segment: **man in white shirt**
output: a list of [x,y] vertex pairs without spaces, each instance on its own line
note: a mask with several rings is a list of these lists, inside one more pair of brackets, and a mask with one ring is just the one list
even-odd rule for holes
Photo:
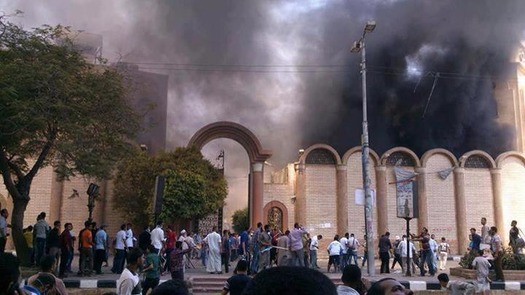
[[317,256],[319,245],[319,240],[323,239],[322,238],[322,235],[314,235],[311,240],[310,247],[310,267],[314,269],[320,269],[320,268],[317,263]]
[[341,261],[341,269],[344,269],[345,266],[348,265],[349,256],[348,249],[348,242],[349,234],[348,232],[344,234],[344,235],[339,241],[342,247],[342,251],[341,256],[342,254]]
[[407,269],[407,257],[409,257],[409,265],[412,265],[412,273],[415,273],[416,269],[415,270],[415,265],[413,262],[413,255],[416,251],[414,244],[410,241],[408,244],[408,254],[407,251],[407,236],[403,234],[402,240],[399,244],[397,248],[401,256],[401,264],[403,273],[405,273]]
[[143,266],[144,260],[144,256],[142,252],[143,251],[138,248],[134,249],[131,249],[128,256],[128,262],[127,266],[124,270],[119,278],[116,283],[117,291],[117,295],[138,295],[142,293],[142,291],[139,274],[138,273],[139,268]]
[[155,249],[157,254],[159,254],[162,248],[165,241],[164,232],[162,228],[162,222],[160,219],[158,222],[157,220],[156,228],[151,231],[151,244]]
[[126,255],[126,248],[127,248],[125,243],[126,241],[126,224],[122,224],[119,231],[117,233],[115,239],[115,252],[116,250],[115,256],[113,262],[113,266],[111,270],[112,272],[117,274],[121,274],[124,268],[124,266]]
[[136,240],[134,237],[132,229],[132,224],[130,223],[127,224],[126,235],[126,247],[129,249],[134,248],[134,241]]
[[221,260],[220,250],[221,248],[221,237],[216,231],[218,227],[214,226],[211,233],[208,234],[202,241],[207,244],[209,248],[209,255],[206,268],[207,272],[212,273],[222,273]]
[[354,260],[355,265],[358,265],[358,257],[357,253],[358,248],[360,245],[359,241],[356,239],[354,233],[351,233],[349,238],[348,239],[347,243],[348,245],[348,251],[347,249],[349,259],[348,260],[348,264],[352,264],[352,260]]

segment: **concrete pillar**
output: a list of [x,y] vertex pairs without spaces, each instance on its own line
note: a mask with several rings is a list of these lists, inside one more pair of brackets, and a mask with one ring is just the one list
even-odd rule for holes
[[250,217],[252,227],[255,228],[257,223],[263,221],[263,202],[264,180],[264,172],[263,174],[264,162],[256,162],[252,164],[251,170],[252,184],[252,207],[250,211],[251,213],[251,219]]
[[[64,182],[58,179],[58,174],[53,172],[51,182],[52,182],[51,187],[51,192],[49,216],[47,219],[51,224],[56,220],[61,220],[63,216],[62,204],[64,196],[63,195],[63,188]],[[62,221],[62,225],[66,222]],[[45,210],[40,210],[43,211]]]
[[457,232],[458,248],[460,253],[465,249],[467,249],[469,242],[468,236],[469,234],[469,227],[464,225],[467,225],[466,210],[465,183],[465,175],[464,168],[459,167],[454,169],[454,186],[456,201],[455,205],[456,213],[456,224]]
[[374,239],[385,233],[388,229],[388,215],[387,192],[387,185],[388,187],[387,178],[387,170],[386,166],[383,165],[375,167],[376,173],[376,196],[377,218],[378,229],[376,230],[377,237],[373,237]]
[[426,168],[422,167],[418,167],[414,171],[419,174],[416,177],[417,184],[418,202],[418,230],[413,232],[419,233],[423,227],[429,228],[428,221],[429,223],[428,216],[428,202],[426,192]]
[[503,216],[503,200],[502,189],[501,172],[501,168],[494,168],[490,170],[491,174],[492,187],[493,197],[494,219],[495,224],[501,237],[503,241],[503,245],[508,245],[508,237],[503,231],[505,226]]
[[348,202],[347,179],[347,165],[337,165],[336,169],[337,191],[337,199],[336,201],[337,207],[336,211],[337,215],[337,233],[343,233],[348,231]]
[[295,222],[305,225],[306,223],[306,218],[305,214],[306,208],[306,168],[304,163],[298,163],[296,166],[297,173],[295,202]]

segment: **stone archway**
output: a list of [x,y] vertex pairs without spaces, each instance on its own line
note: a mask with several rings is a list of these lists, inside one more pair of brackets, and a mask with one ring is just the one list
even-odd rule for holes
[[234,122],[222,121],[212,123],[203,127],[194,134],[188,143],[188,146],[195,146],[200,149],[206,144],[214,139],[225,138],[231,139],[239,143],[246,151],[248,155],[250,163],[250,167],[249,188],[250,186],[249,199],[250,223],[254,228],[257,222],[262,222],[263,218],[263,199],[264,183],[263,179],[264,175],[264,163],[272,154],[271,150],[263,149],[261,144],[257,137],[248,129],[242,125]]

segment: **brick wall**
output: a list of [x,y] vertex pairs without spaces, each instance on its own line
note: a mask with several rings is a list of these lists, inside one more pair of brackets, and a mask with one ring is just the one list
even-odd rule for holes
[[465,171],[465,194],[467,211],[466,214],[467,225],[462,225],[470,229],[472,226],[476,228],[479,233],[481,230],[480,220],[482,216],[487,218],[487,225],[492,226],[495,224],[493,198],[491,176],[489,169],[466,169]]
[[[304,225],[312,235],[317,235],[321,234],[324,238],[320,242],[319,248],[322,250],[326,248],[329,243],[337,233],[336,206],[336,167],[333,165],[318,165],[308,164],[305,171],[306,177],[306,212],[309,212],[306,216],[306,224]],[[324,255],[327,251],[320,251],[319,256]]]
[[456,224],[456,215],[454,191],[454,174],[450,173],[448,177],[444,180],[435,172],[441,171],[451,167],[454,165],[447,157],[442,154],[435,154],[428,159],[426,166],[425,180],[428,210],[428,223],[427,227],[431,233],[435,233],[438,243],[443,236],[451,246],[451,253],[457,253],[458,247]]
[[516,220],[518,223],[518,227],[525,231],[525,166],[520,159],[513,157],[508,157],[502,164],[502,190],[504,223],[505,227],[502,229],[498,229],[502,238],[503,238],[506,246],[508,242],[508,235],[510,228],[510,224],[512,220]]

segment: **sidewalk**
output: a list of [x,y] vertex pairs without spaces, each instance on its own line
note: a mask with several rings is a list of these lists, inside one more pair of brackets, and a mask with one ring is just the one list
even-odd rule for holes
[[[428,275],[421,277],[418,272],[410,277],[405,276],[398,265],[388,274],[379,274],[380,260],[375,260],[376,272],[374,276],[368,276],[366,267],[362,269],[363,273],[363,277],[368,279],[373,282],[383,278],[390,277],[395,278],[414,291],[429,290],[440,290],[440,286],[436,275],[442,272],[449,274],[451,280],[466,280],[459,277],[450,276],[449,269],[455,267],[459,267],[459,256],[449,257],[446,271],[441,271],[432,277]],[[120,275],[111,273],[111,267],[103,267],[103,274],[98,275],[94,274],[89,277],[80,277],[75,274],[78,269],[78,260],[75,259],[73,265],[75,272],[67,277],[63,279],[67,288],[93,289],[94,288],[116,288],[116,281]],[[185,279],[191,281],[198,279],[207,279],[217,281],[224,281],[232,275],[232,272],[235,267],[236,262],[231,262],[231,269],[230,273],[216,274],[208,274],[205,269],[200,260],[192,260],[193,268],[186,269]],[[490,285],[492,290],[525,290],[525,276],[522,281],[514,281],[496,282]],[[326,273],[327,260],[320,260],[319,264],[321,267],[320,271],[333,280],[336,284],[340,283],[341,273]],[[169,273],[161,277],[161,283],[171,278]],[[110,266],[113,259],[110,257]]]

